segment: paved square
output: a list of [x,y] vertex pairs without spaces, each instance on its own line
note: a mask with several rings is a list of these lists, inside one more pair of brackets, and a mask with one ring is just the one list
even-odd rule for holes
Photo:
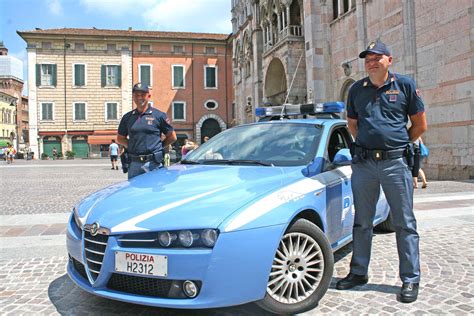
[[[125,180],[126,176],[120,171],[112,171],[105,160],[77,160],[73,161],[19,162],[12,166],[0,165],[0,180],[3,201],[0,213],[0,247],[2,255],[0,261],[0,315],[36,314],[75,314],[85,315],[110,314],[209,315],[268,315],[253,304],[219,309],[194,311],[162,309],[119,302],[97,297],[87,293],[75,286],[65,273],[67,258],[65,247],[65,226],[70,210],[75,203],[86,195],[104,186]],[[454,182],[440,183],[432,182],[427,190],[417,190],[415,197],[415,205],[420,231],[421,264],[422,272],[421,290],[418,301],[409,305],[400,303],[395,299],[401,283],[398,277],[398,262],[394,234],[375,234],[368,284],[348,291],[338,291],[334,289],[336,281],[347,274],[351,255],[351,244],[337,252],[334,277],[330,289],[317,308],[304,314],[308,315],[325,314],[449,314],[462,315],[474,313],[474,215],[474,184]]]

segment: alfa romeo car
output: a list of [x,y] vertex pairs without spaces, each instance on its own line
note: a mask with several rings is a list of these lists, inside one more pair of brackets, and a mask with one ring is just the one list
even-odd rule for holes
[[[235,127],[222,132],[187,155],[180,163],[153,171],[95,192],[74,206],[67,230],[68,275],[81,288],[90,293],[110,299],[159,307],[191,309],[224,307],[254,302],[268,311],[284,314],[304,312],[315,307],[328,289],[333,274],[334,252],[351,241],[354,212],[351,188],[351,156],[348,148],[352,140],[344,120],[336,118],[334,114],[343,110],[343,103],[292,105],[257,109],[260,122]],[[374,222],[388,229],[391,225],[388,205],[381,192]]]

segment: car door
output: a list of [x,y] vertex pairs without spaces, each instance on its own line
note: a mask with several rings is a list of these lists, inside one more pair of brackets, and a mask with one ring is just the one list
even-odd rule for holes
[[333,162],[336,154],[340,149],[349,148],[351,141],[350,135],[345,125],[339,125],[332,128],[327,140],[323,173],[326,184],[326,220],[328,229],[327,234],[333,247],[342,239],[352,233],[352,228],[354,217],[353,199],[351,187],[351,175],[352,173],[351,166],[335,166]]

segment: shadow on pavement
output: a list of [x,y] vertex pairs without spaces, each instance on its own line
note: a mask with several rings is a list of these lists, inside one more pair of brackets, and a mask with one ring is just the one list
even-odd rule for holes
[[73,283],[66,274],[52,281],[48,288],[48,296],[60,315],[85,315],[89,314],[112,315],[126,315],[130,314],[143,315],[180,315],[184,316],[193,315],[261,315],[273,315],[261,309],[254,304],[248,304],[226,308],[199,310],[183,310],[158,308],[127,303],[107,299],[92,295],[82,290]]
[[[391,294],[399,293],[401,287],[397,286],[393,286],[389,285],[369,283],[363,286],[357,286],[352,289],[345,291],[359,291],[363,292],[368,291],[373,291]],[[338,250],[334,255],[335,263],[341,260],[347,256],[352,253],[353,246],[352,242]],[[335,287],[337,282],[343,278],[337,278],[333,277],[331,283],[329,287],[331,289],[336,289]],[[386,234],[392,234],[390,233],[374,232],[374,235],[379,234],[383,235]]]

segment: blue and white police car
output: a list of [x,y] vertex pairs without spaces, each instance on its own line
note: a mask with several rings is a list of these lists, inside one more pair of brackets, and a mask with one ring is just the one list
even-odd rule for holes
[[[84,199],[74,207],[67,231],[68,274],[77,285],[90,293],[115,300],[161,307],[190,309],[222,307],[254,302],[266,310],[281,314],[300,313],[314,308],[327,290],[333,274],[333,252],[350,242],[354,213],[351,185],[351,159],[349,147],[352,140],[344,120],[334,118],[334,113],[343,111],[344,103],[333,102],[320,104],[290,105],[256,109],[260,122],[235,127],[217,135],[186,156],[181,163],[145,174],[101,190]],[[391,227],[388,204],[382,192],[379,200],[374,224]],[[308,118],[285,119],[306,113]]]

